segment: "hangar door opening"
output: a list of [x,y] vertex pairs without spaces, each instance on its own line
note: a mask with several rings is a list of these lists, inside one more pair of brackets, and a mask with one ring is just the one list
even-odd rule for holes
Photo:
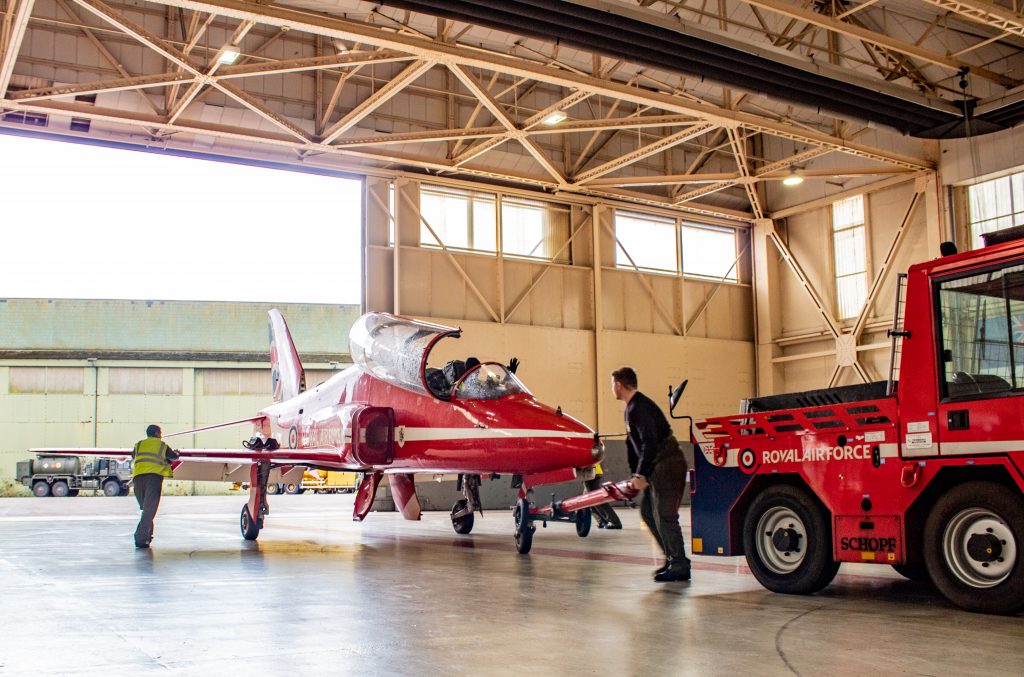
[[4,195],[5,269],[0,277],[0,298],[49,298],[226,301],[359,304],[362,296],[361,244],[362,182],[356,179],[198,157],[0,134],[0,191]]

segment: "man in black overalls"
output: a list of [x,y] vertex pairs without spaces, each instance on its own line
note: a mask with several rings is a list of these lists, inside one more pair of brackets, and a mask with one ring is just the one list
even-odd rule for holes
[[666,558],[665,564],[655,572],[654,580],[658,582],[687,581],[691,575],[690,561],[686,556],[678,515],[685,487],[686,462],[668,421],[659,407],[649,398],[637,390],[637,375],[631,367],[622,367],[612,373],[612,390],[615,397],[625,403],[625,418],[632,487],[643,492],[640,505],[642,518],[657,541]]

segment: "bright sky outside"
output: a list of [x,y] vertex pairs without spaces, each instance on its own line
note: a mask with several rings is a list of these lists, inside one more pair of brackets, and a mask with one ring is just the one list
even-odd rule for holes
[[0,134],[0,225],[5,253],[0,271],[0,298],[55,298],[242,301],[358,304],[361,297],[361,185],[359,181],[189,158]]

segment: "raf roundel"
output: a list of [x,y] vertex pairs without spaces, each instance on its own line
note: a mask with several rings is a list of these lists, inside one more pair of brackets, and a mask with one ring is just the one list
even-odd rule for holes
[[741,451],[738,458],[739,464],[743,471],[749,473],[755,471],[757,464],[757,455],[752,449],[746,448]]

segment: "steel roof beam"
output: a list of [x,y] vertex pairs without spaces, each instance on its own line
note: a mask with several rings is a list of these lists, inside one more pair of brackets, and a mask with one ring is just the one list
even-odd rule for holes
[[26,31],[35,0],[22,0],[13,12],[13,19],[10,19],[10,12],[5,17],[6,41],[3,52],[0,56],[0,99],[5,96]]

